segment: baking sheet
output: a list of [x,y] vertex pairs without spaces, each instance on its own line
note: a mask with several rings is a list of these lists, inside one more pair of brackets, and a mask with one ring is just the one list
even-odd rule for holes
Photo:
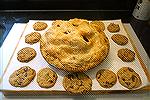
[[[39,43],[33,44],[34,45],[26,44],[25,41],[25,35],[26,35],[34,31],[32,27],[33,24],[39,20],[37,20],[30,20],[27,25],[26,28],[21,37],[18,45],[13,55],[13,56],[8,65],[8,67],[3,77],[2,86],[3,86],[2,89],[5,90],[38,90],[36,91],[42,90],[46,90],[51,91],[49,90],[61,91],[65,91],[65,90],[62,85],[63,76],[67,74],[66,72],[55,68],[47,63],[42,56],[40,52],[40,47]],[[110,20],[108,21],[103,21],[106,27],[111,23],[113,22],[119,24],[120,28],[120,31],[116,33],[110,33],[105,27],[105,31],[104,31],[108,38],[110,43],[110,50],[108,55],[106,59],[98,66],[93,69],[89,70],[90,71],[85,72],[92,80],[93,84],[92,85],[92,89],[93,91],[102,90],[128,90],[128,89],[124,87],[117,81],[117,83],[111,88],[107,89],[100,86],[95,77],[98,70],[106,68],[107,69],[109,69],[116,73],[122,67],[130,67],[136,71],[140,76],[142,81],[142,86],[138,88],[140,88],[149,84],[147,77],[144,72],[136,55],[134,62],[124,62],[118,58],[117,53],[118,50],[122,48],[128,48],[134,51],[134,50],[130,42],[126,45],[124,46],[117,45],[111,38],[112,35],[118,33],[126,36],[127,38],[128,36],[122,24],[121,20]],[[36,81],[37,76],[34,79],[28,86],[22,88],[18,87],[14,87],[10,85],[9,81],[9,77],[13,72],[23,66],[29,66],[34,69],[35,69],[37,73],[40,69],[47,67],[49,67],[52,69],[57,73],[58,77],[56,84],[51,88],[46,89],[39,86],[38,85]],[[17,52],[24,47],[31,47],[35,49],[37,53],[37,56],[32,60],[28,63],[22,63],[17,60]],[[48,26],[45,30],[41,31],[37,31],[41,33],[41,35],[51,26],[52,22],[53,21],[50,21],[40,20],[45,22],[49,25]]]

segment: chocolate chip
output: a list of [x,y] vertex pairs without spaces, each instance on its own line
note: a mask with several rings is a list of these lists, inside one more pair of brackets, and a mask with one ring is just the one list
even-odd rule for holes
[[63,33],[67,34],[69,33],[65,32]]
[[24,76],[27,77],[27,73],[26,72]]
[[20,74],[16,73],[17,76],[20,76],[18,75]]
[[92,84],[89,85],[92,86]]
[[87,93],[88,91],[87,90],[83,90],[82,94],[83,93]]
[[21,85],[22,82],[18,80],[16,81],[18,85]]
[[125,81],[124,77],[122,80]]
[[51,83],[53,83],[53,81],[51,80],[48,81]]
[[83,84],[82,80],[80,86],[84,85]]
[[73,86],[70,86],[70,88],[73,88]]
[[132,71],[134,70],[128,67],[128,69],[130,72],[134,72]]
[[113,85],[116,83],[113,82],[108,84]]
[[128,86],[132,83],[128,82],[125,82],[127,86],[128,84]]
[[107,82],[106,80],[106,84],[109,84],[108,80]]
[[100,73],[98,73],[98,80],[100,78],[102,74]]
[[55,74],[53,74],[53,77],[55,77]]
[[98,76],[98,78],[99,80],[101,76]]
[[74,60],[77,58],[73,57],[71,58]]
[[132,77],[131,78],[133,82],[135,82],[136,76],[132,75]]
[[67,33],[71,33],[72,32],[68,30]]
[[106,85],[104,85],[104,87],[109,87]]
[[25,66],[24,71],[27,72],[28,68],[26,67]]
[[71,33],[71,31],[67,30],[69,31],[66,31],[63,33],[67,34]]

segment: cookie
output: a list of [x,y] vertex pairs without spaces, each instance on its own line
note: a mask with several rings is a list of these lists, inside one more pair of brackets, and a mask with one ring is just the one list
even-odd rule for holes
[[63,86],[67,92],[77,94],[84,94],[91,91],[92,87],[92,79],[91,81],[90,77],[83,73],[71,73],[73,74],[69,74],[65,76],[64,77],[63,82]]
[[109,88],[113,87],[116,83],[117,81],[117,77],[115,73],[107,69],[102,69],[98,71],[96,75],[96,78],[100,85],[101,86],[104,88]]
[[33,25],[33,29],[36,31],[41,31],[47,28],[49,26],[44,22],[37,22]]
[[35,58],[36,54],[36,52],[33,48],[27,47],[26,47],[22,49],[17,53],[17,57],[18,61],[22,62],[26,62],[26,63],[30,61]]
[[121,45],[126,45],[128,42],[128,38],[126,36],[119,34],[114,34],[111,38],[116,44]]
[[112,33],[119,32],[120,30],[119,24],[111,23],[110,23],[107,28],[108,31]]
[[42,35],[38,32],[33,32],[25,36],[25,42],[29,44],[33,44],[38,42],[40,40],[41,36]]
[[109,50],[109,41],[104,32],[103,31],[99,32],[85,20],[79,19],[73,19],[68,21],[58,20],[51,25],[53,26],[49,28],[42,36],[40,42],[40,50],[42,55],[46,61],[50,64],[56,65],[55,66],[55,67],[66,71],[73,72],[82,72],[86,71],[95,67],[103,61],[107,57]]
[[103,22],[99,21],[93,21],[89,24],[95,27],[98,32],[103,31],[105,30],[105,26]]
[[135,60],[135,53],[129,49],[125,48],[118,50],[118,53],[117,54],[120,59],[125,62],[133,62],[131,61]]
[[11,74],[9,78],[9,82],[12,86],[17,87],[24,87],[30,84],[31,82],[34,78],[36,74],[36,71],[28,66],[24,66],[19,69],[15,71]]
[[132,89],[140,87],[142,83],[140,77],[132,68],[127,67],[123,67],[120,69],[119,70],[117,73],[118,79],[120,84],[125,87],[129,89]]
[[44,68],[40,70],[37,75],[37,82],[40,87],[45,88],[50,88],[54,86],[56,82],[58,76],[57,75],[54,71],[49,68]]

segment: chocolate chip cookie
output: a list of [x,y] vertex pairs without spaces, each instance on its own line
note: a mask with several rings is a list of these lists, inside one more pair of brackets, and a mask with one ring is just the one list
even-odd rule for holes
[[107,69],[102,69],[98,71],[96,75],[96,78],[100,85],[101,86],[104,88],[110,88],[115,85],[117,81],[117,77],[115,73]]
[[116,44],[121,45],[126,45],[128,42],[128,38],[126,36],[119,34],[114,34],[111,38]]
[[91,81],[90,77],[83,73],[71,73],[73,74],[69,74],[65,76],[64,77],[63,82],[63,86],[67,92],[68,91],[70,93],[83,94],[88,92],[91,91],[92,87],[92,79]]
[[38,42],[40,40],[41,36],[42,35],[38,32],[33,32],[25,36],[25,42],[29,44],[33,44]]
[[120,30],[119,24],[111,23],[110,23],[107,28],[108,31],[112,33],[119,32]]
[[117,54],[120,59],[125,62],[133,62],[131,61],[135,60],[135,53],[129,49],[125,48],[118,50],[118,54]]
[[36,54],[36,52],[33,48],[27,47],[26,47],[22,49],[17,53],[17,57],[18,61],[23,62],[28,62],[35,58]]
[[49,88],[54,86],[56,82],[58,76],[57,75],[54,71],[49,68],[44,68],[40,70],[37,75],[37,83],[38,83],[40,87],[45,88]]
[[105,26],[103,22],[99,21],[93,21],[89,24],[95,27],[98,32],[103,31],[105,30]]
[[142,83],[140,77],[132,68],[127,67],[123,67],[120,69],[119,70],[117,73],[118,79],[120,84],[125,87],[129,89],[133,89],[141,86]]
[[44,22],[37,22],[33,25],[33,29],[36,31],[41,31],[47,28],[49,26]]
[[15,71],[11,74],[9,78],[9,82],[12,86],[17,87],[24,87],[31,83],[31,82],[34,78],[36,74],[35,70],[31,68],[28,66],[24,66],[19,69]]

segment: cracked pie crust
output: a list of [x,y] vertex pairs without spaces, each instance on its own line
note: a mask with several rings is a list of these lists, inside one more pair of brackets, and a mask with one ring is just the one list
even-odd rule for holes
[[86,71],[92,68],[93,68],[99,64],[107,57],[109,50],[109,41],[104,32],[102,31],[98,32],[87,20],[80,19],[74,18],[76,19],[70,19],[69,21],[57,20],[52,23],[52,27],[49,28],[47,32],[45,32],[41,39],[40,44],[40,49],[41,53],[45,59],[49,64],[55,65],[55,67],[56,67],[63,70],[73,72],[81,72]]

